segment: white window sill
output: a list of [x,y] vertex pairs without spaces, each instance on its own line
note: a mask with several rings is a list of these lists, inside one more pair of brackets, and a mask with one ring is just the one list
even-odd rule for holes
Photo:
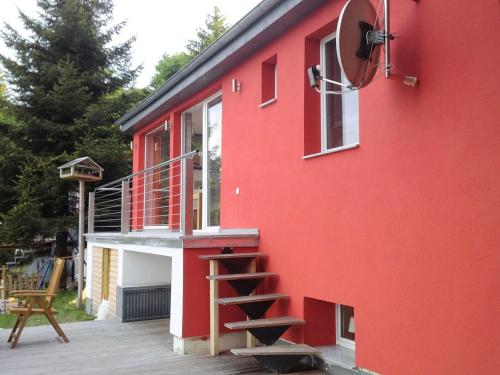
[[338,345],[332,345],[330,346],[325,346],[315,347],[321,351],[321,356],[327,365],[333,365],[341,367],[350,370],[356,367],[355,360],[355,350],[350,349],[342,347]]
[[211,227],[207,227],[202,229],[194,229],[193,231],[193,235],[198,235],[211,234],[220,232],[220,226],[215,226]]
[[322,156],[339,152],[359,147],[359,144],[355,144],[351,145],[348,145],[340,147],[319,152],[319,153],[312,154],[303,156],[304,160]]
[[276,102],[277,102],[277,98],[275,98],[277,97],[273,98],[263,103],[258,106],[259,108],[263,108],[268,106]]

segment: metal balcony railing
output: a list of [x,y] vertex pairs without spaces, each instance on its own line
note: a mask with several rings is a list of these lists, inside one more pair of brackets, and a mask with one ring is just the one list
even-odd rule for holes
[[193,151],[183,155],[98,187],[89,196],[89,209],[88,232],[120,232],[124,234],[145,229],[162,228],[187,234],[192,234],[193,226],[193,158],[199,151]]

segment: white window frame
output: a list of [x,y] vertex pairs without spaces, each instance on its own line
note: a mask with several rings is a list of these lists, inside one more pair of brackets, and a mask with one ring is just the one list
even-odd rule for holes
[[[357,90],[349,93],[350,94],[342,94],[342,115],[344,144],[341,146],[332,148],[328,148],[327,139],[327,120],[328,122],[326,107],[326,82],[322,80],[320,83],[321,91],[320,97],[321,107],[321,150],[320,154],[334,152],[352,148],[359,146],[359,140],[360,136],[359,131],[359,96]],[[336,34],[335,32],[320,40],[320,58],[321,76],[331,80],[331,77],[326,77],[326,44],[336,38]],[[350,119],[350,121],[355,121],[355,124],[351,125],[356,127],[356,140],[346,144],[345,139],[347,132],[346,124],[352,124],[346,121],[346,117]],[[347,78],[342,70],[341,77],[341,83],[347,83]],[[351,97],[346,99],[346,95],[351,95]],[[312,156],[317,156],[317,154],[313,154]],[[337,90],[341,90],[340,86]]]
[[355,341],[342,337],[341,336],[341,304],[336,303],[336,308],[335,314],[336,322],[336,344],[343,347],[353,350],[355,350]]
[[[148,136],[160,131],[163,128],[164,131],[166,131],[166,124],[162,124],[144,135],[144,164],[145,168],[144,169],[148,168],[147,163],[147,158],[149,149],[148,148],[148,141],[147,143]],[[167,229],[170,227],[167,225],[145,225],[146,219],[146,198],[145,200],[146,194],[146,188],[144,188],[144,192],[143,213],[143,230],[150,230]],[[170,142],[170,133],[169,138],[168,142]],[[170,155],[167,156],[170,158]]]
[[208,146],[208,105],[213,101],[222,96],[222,92],[219,92],[197,103],[181,113],[182,131],[181,144],[182,154],[186,154],[185,143],[185,132],[184,113],[189,112],[193,109],[201,105],[202,105],[202,122],[203,134],[202,143],[203,147],[202,178],[202,230],[196,230],[193,232],[217,232],[220,230],[220,226],[207,226],[208,220],[208,160],[207,156]]

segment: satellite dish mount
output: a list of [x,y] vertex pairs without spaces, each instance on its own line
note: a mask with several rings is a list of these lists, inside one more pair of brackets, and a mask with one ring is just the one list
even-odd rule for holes
[[375,10],[370,0],[348,0],[341,12],[338,20],[336,32],[336,50],[339,63],[346,82],[333,81],[321,75],[321,67],[317,65],[312,66],[307,70],[311,86],[319,92],[324,90],[321,86],[321,81],[338,86],[340,90],[332,91],[322,91],[328,94],[342,94],[361,89],[371,83],[380,66],[379,61],[382,45],[384,49],[385,77],[389,78],[391,73],[390,52],[390,41],[395,38],[390,32],[390,11],[389,0],[379,0],[384,3],[383,20],[383,29],[379,22],[379,11],[381,3],[379,3],[379,9]]

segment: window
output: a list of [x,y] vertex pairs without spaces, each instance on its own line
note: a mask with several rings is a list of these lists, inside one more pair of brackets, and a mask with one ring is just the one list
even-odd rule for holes
[[[145,183],[144,222],[145,226],[164,226],[168,225],[169,208],[169,189],[168,185],[169,175],[169,165],[164,168],[154,169],[145,174]],[[167,126],[163,126],[146,135],[145,140],[146,150],[145,167],[150,168],[168,160],[170,153],[170,132]]]
[[[340,149],[358,145],[359,141],[358,116],[359,111],[358,98],[358,92],[355,91],[340,95],[330,94],[325,94],[324,91],[340,91],[340,87],[331,83],[321,82],[322,86],[321,103],[321,151]],[[320,56],[321,75],[328,79],[345,83],[346,79],[342,71],[338,60],[336,48],[336,38],[334,33],[321,40],[320,47],[321,51]]]
[[221,167],[222,115],[222,97],[219,96],[207,104],[207,159],[207,173],[206,178],[208,190],[207,191],[206,209],[208,214],[207,219],[207,226],[211,227],[220,226],[220,206],[221,174]]
[[337,345],[338,345],[352,349],[355,349],[355,327],[354,308],[350,306],[345,305],[337,304],[336,312],[337,324],[336,337],[337,335]]
[[262,95],[260,108],[272,103],[276,101],[277,97],[277,56],[275,55],[262,63]]

